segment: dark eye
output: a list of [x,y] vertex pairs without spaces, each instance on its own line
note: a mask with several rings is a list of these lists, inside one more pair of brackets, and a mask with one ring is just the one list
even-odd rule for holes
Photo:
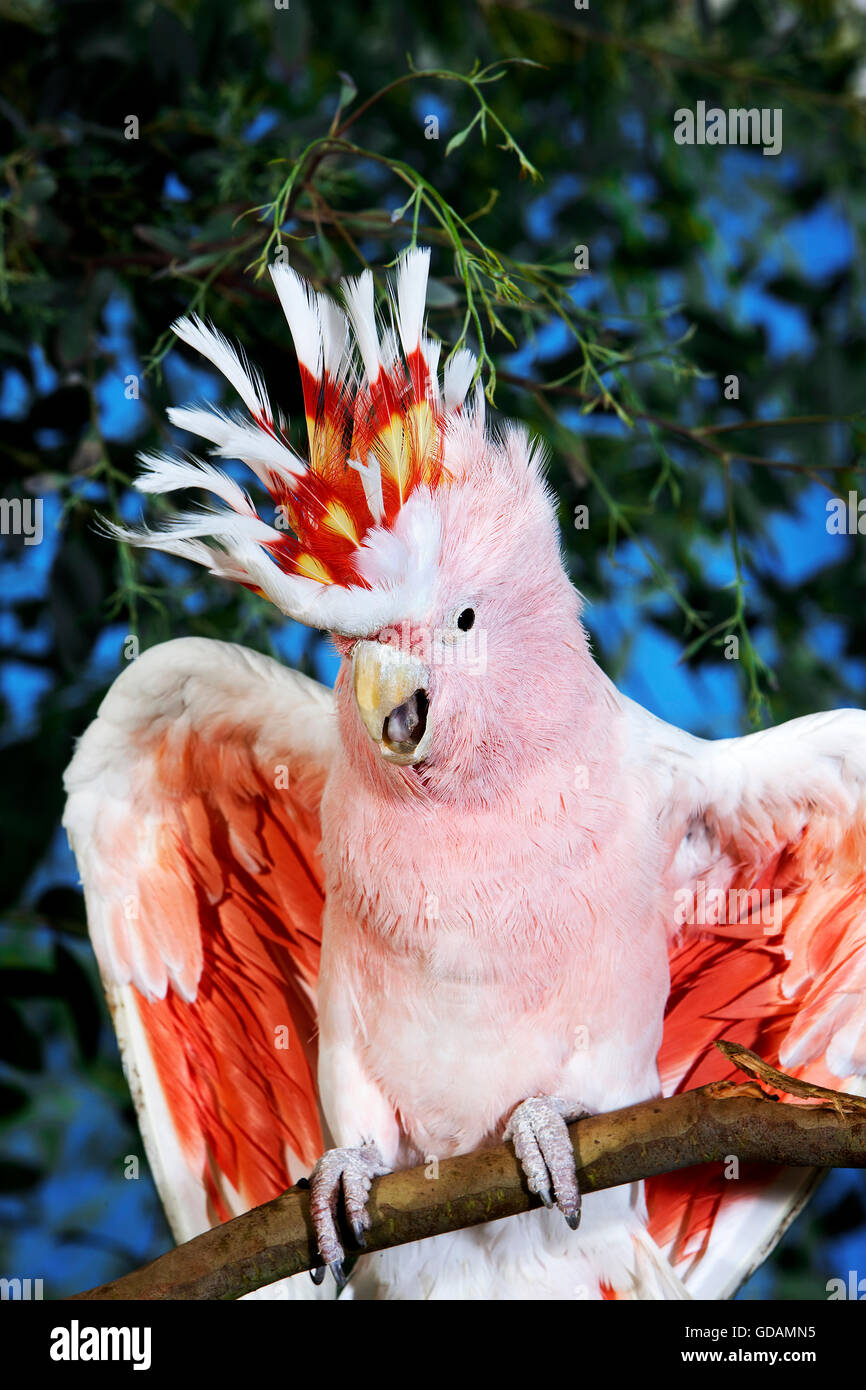
[[466,608],[460,614],[457,620],[457,625],[460,630],[467,631],[473,627],[475,620],[475,611],[471,608]]

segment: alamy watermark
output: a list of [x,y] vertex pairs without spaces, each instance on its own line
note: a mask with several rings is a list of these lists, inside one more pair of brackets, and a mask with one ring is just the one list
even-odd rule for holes
[[866,1278],[859,1277],[859,1271],[849,1269],[846,1282],[844,1278],[831,1278],[825,1285],[828,1301],[849,1300],[862,1301],[866,1300]]
[[428,667],[441,666],[457,666],[470,674],[483,674],[487,666],[487,635],[485,630],[477,626],[458,633],[446,628],[413,625],[404,620],[400,626],[383,628],[378,635],[379,641],[412,657]]
[[782,134],[783,114],[781,108],[707,108],[707,102],[699,100],[694,110],[679,107],[674,113],[674,141],[681,145],[761,145],[763,156],[776,156],[782,152]]
[[759,935],[770,935],[782,930],[782,891],[778,889],[724,889],[711,887],[705,880],[699,879],[694,889],[687,887],[675,891],[674,921],[678,925],[753,927]]
[[0,1301],[30,1301],[43,1299],[43,1278],[8,1278],[2,1277],[0,1281]]
[[847,498],[835,497],[828,499],[825,505],[827,515],[825,525],[827,533],[831,535],[866,535],[866,498],[861,498],[855,490],[848,491]]
[[40,544],[43,538],[43,498],[19,498],[0,498],[0,535],[22,535],[26,545]]
[[74,1318],[68,1326],[60,1325],[52,1328],[49,1355],[53,1361],[116,1361],[130,1362],[134,1371],[150,1369],[151,1362],[152,1331],[151,1327],[111,1326],[83,1326]]

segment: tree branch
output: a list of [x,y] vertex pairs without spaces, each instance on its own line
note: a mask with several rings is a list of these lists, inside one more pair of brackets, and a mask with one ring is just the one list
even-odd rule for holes
[[[737,1044],[719,1043],[719,1047],[736,1066],[777,1089],[816,1101],[812,1104],[780,1104],[755,1082],[719,1082],[666,1099],[658,1099],[578,1121],[569,1126],[583,1194],[735,1156],[742,1162],[758,1161],[808,1167],[866,1167],[866,1099],[810,1086],[780,1072]],[[294,1187],[272,1201],[203,1234],[120,1279],[74,1296],[79,1300],[232,1300],[272,1282],[319,1266],[307,1188]],[[428,1176],[432,1165],[394,1172],[373,1182],[368,1205],[373,1224],[367,1235],[367,1251],[379,1250],[539,1208],[541,1200],[529,1192],[511,1144],[503,1145],[438,1162],[438,1176]],[[348,1254],[360,1253],[350,1236],[343,1236]]]

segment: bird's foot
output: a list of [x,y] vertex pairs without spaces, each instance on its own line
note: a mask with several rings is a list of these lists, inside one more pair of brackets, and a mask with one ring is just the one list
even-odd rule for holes
[[[333,1274],[339,1290],[345,1286],[346,1280],[343,1270],[344,1251],[337,1227],[338,1208],[342,1196],[342,1210],[359,1246],[365,1247],[365,1233],[371,1223],[367,1208],[367,1199],[372,1179],[390,1172],[374,1142],[369,1142],[358,1148],[337,1148],[329,1150],[317,1161],[310,1177],[310,1209],[320,1255]],[[314,1283],[320,1284],[326,1273],[323,1266],[311,1272]]]
[[517,1105],[511,1113],[503,1137],[512,1141],[531,1191],[539,1196],[547,1207],[558,1206],[571,1230],[577,1230],[581,1213],[581,1196],[577,1180],[575,1157],[566,1123],[582,1118],[591,1113],[580,1106],[573,1105],[558,1097],[542,1095],[528,1099]]

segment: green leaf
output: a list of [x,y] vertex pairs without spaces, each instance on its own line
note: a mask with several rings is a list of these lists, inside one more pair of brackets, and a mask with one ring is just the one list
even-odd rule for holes
[[446,147],[445,153],[446,157],[463,144],[474,127],[479,121],[483,112],[479,110],[471,122],[465,127],[451,138]]
[[341,70],[337,74],[341,81],[341,85],[338,100],[338,110],[341,110],[352,102],[357,94],[357,86],[354,80],[350,74]]

